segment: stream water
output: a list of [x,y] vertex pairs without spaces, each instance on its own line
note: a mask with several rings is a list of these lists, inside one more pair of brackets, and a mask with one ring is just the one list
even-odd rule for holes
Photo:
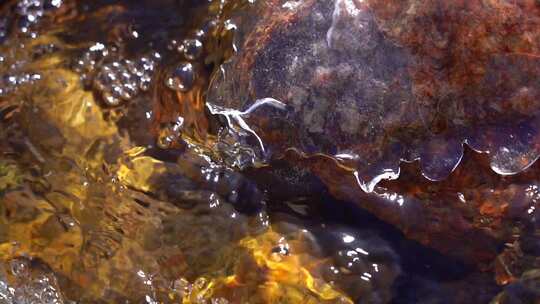
[[218,122],[204,110],[204,97],[212,73],[233,54],[234,25],[228,17],[250,3],[246,0],[141,0],[137,1],[9,0],[0,3],[0,303],[392,303],[488,303],[502,290],[491,273],[406,239],[401,232],[353,204],[333,198],[320,180],[305,170],[276,162],[271,169],[291,179],[279,182],[255,169],[239,170],[244,161],[242,151],[228,147],[225,156],[216,157],[215,145],[200,145],[195,143],[215,141],[215,129]]

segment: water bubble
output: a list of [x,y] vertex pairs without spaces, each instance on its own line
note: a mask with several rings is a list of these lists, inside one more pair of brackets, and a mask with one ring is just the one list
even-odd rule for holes
[[47,44],[42,44],[38,45],[33,48],[33,53],[34,57],[41,57],[41,56],[55,52],[58,48],[55,44],[51,43]]
[[5,76],[4,77],[4,81],[7,85],[12,86],[16,86],[17,84],[17,77],[12,75],[7,75]]
[[126,82],[124,85],[124,90],[126,95],[129,95],[129,99],[133,98],[138,92],[139,88],[137,83],[134,81],[129,81],[131,82]]
[[102,66],[97,75],[94,79],[93,84],[94,88],[100,92],[106,105],[111,106],[116,106],[120,104],[122,100],[127,101],[131,100],[142,91],[148,91],[156,64],[154,59],[156,55],[154,54],[150,57],[144,56],[138,59],[130,60],[125,59],[112,62]]
[[173,286],[173,290],[181,297],[187,297],[191,292],[192,287],[190,283],[185,278],[181,278],[179,279],[174,281]]
[[181,63],[178,67],[174,69],[170,77],[166,78],[166,84],[170,89],[184,92],[188,91],[192,88],[195,78],[193,66],[191,63]]
[[187,39],[183,41],[182,48],[181,47],[184,57],[189,60],[194,60],[200,57],[202,53],[203,49],[203,45],[202,42],[197,39]]
[[45,0],[43,4],[43,8],[47,10],[52,9],[57,9],[61,7],[63,3],[63,0]]
[[160,134],[157,140],[157,146],[162,149],[167,149],[171,147],[173,143],[177,141],[181,136],[182,129],[184,121],[184,117],[178,117],[177,120],[161,130]]
[[204,277],[200,277],[195,280],[195,281],[192,285],[194,289],[201,291],[205,290],[207,285],[208,285],[209,281],[205,278]]
[[151,56],[153,59],[158,61],[162,59],[162,57],[160,53],[158,52],[153,52],[151,55]]
[[19,86],[31,84],[41,79],[41,75],[33,73],[20,73],[18,74],[11,74],[5,75],[0,78],[0,95],[8,94],[14,92]]
[[107,91],[104,91],[102,95],[103,101],[109,106],[117,106],[121,103],[121,99],[115,96],[111,93]]
[[125,64],[128,71],[132,74],[140,77],[141,76],[144,74],[144,70],[143,67],[141,67],[139,63],[131,60],[125,60]]
[[120,84],[120,85],[113,86],[113,95],[120,98],[124,100],[129,100],[133,97],[124,89],[123,85]]
[[210,35],[212,37],[215,31],[218,27],[218,21],[214,20],[209,20],[203,25],[202,29],[198,31],[195,33],[195,37],[200,38],[198,39],[203,39]]
[[30,264],[30,260],[23,258],[17,258],[12,260],[9,264],[11,271],[14,276],[12,280],[8,281],[2,264],[0,264],[0,303],[13,304],[13,303],[20,304],[32,303],[41,304],[60,304],[64,303],[54,274],[42,267],[34,267],[37,265]]
[[193,35],[196,39],[200,39],[201,40],[205,38],[206,34],[204,30],[200,29],[199,30],[195,30],[193,33]]
[[141,63],[144,70],[149,72],[154,70],[155,66],[155,62],[151,59],[147,57],[142,57],[140,60]]
[[62,2],[57,0],[49,0],[45,1],[41,0],[20,0],[17,4],[15,11],[20,17],[17,22],[17,26],[20,32],[27,34],[30,34],[32,38],[37,37],[37,34],[31,30],[32,26],[36,24],[44,15],[46,10],[56,9],[61,6]]
[[139,87],[141,91],[148,91],[150,87],[151,79],[152,78],[146,75],[142,75],[140,79]]
[[120,81],[123,82],[129,82],[133,79],[133,75],[130,73],[129,72],[125,67],[122,66],[118,68],[119,78]]
[[72,66],[73,70],[81,74],[81,78],[86,85],[91,85],[91,83],[86,83],[86,81],[92,79],[92,74],[98,67],[98,65],[113,53],[110,48],[107,48],[103,43],[97,42],[91,46],[76,60]]
[[29,269],[29,265],[27,261],[22,259],[15,259],[11,261],[10,265],[12,274],[16,276],[24,276],[28,274]]
[[32,15],[33,17],[40,16],[44,13],[42,11],[43,5],[42,1],[38,0],[22,0],[17,3],[17,6],[16,11],[22,16],[27,16]]
[[58,294],[54,288],[50,286],[44,290],[41,295],[41,297],[40,297],[43,303],[57,303],[58,295]]
[[172,51],[172,50],[176,50],[181,46],[177,40],[173,39],[167,44],[167,48]]

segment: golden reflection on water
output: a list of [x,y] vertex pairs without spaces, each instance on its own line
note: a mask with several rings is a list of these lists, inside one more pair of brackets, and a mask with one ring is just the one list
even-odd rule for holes
[[[182,298],[183,303],[202,303],[201,298],[210,299],[214,293],[232,293],[238,302],[270,303],[277,299],[287,302],[312,303],[342,299],[343,303],[351,302],[347,297],[320,279],[314,278],[304,265],[310,258],[305,256],[303,261],[293,254],[278,262],[270,253],[280,236],[268,228],[258,235],[239,237],[221,242],[207,242],[210,236],[179,228],[163,231],[164,222],[174,217],[197,217],[188,210],[183,211],[173,205],[152,199],[140,192],[133,192],[129,188],[151,193],[152,185],[145,183],[150,177],[167,172],[167,168],[162,162],[143,156],[124,164],[123,159],[144,148],[132,146],[127,138],[120,136],[115,125],[104,120],[93,96],[79,85],[78,75],[60,68],[42,69],[45,79],[24,93],[31,103],[26,105],[21,114],[40,118],[28,118],[28,148],[24,155],[42,171],[37,181],[28,181],[17,164],[3,164],[1,181],[5,235],[0,250],[0,255],[5,262],[24,255],[42,261],[65,280],[62,290],[68,296],[80,296],[91,301],[99,299],[140,299],[149,295],[160,301],[178,301]],[[169,285],[191,273],[195,284],[187,295],[182,295]],[[189,250],[191,246],[209,247],[210,255],[191,256],[190,265],[179,246]],[[222,230],[211,230],[206,233],[216,234],[237,228],[228,225],[245,225],[250,220],[238,214],[239,220],[229,223],[222,218]],[[125,150],[126,154],[119,154],[117,170],[104,158],[109,157],[107,149]],[[202,225],[220,225],[211,217],[206,221],[193,219],[192,230],[203,229]],[[43,183],[48,188],[46,192],[37,194],[33,192],[34,183]],[[248,275],[256,274],[258,278],[244,278],[242,283],[237,281],[243,276],[237,271],[248,271]],[[51,127],[52,134],[39,134],[45,124]],[[225,273],[219,269],[228,264],[234,268]],[[143,273],[150,273],[153,277],[146,283]],[[38,130],[32,130],[32,124],[37,122],[41,125]],[[236,260],[238,252],[243,252],[245,259]],[[52,142],[49,148],[41,136]],[[206,280],[206,286],[200,288],[201,280]],[[249,292],[226,291],[230,290],[249,290]],[[227,217],[236,212],[228,210]]]
[[[120,130],[112,117],[119,114],[112,111],[107,116],[95,94],[82,85],[81,75],[69,69],[70,51],[79,47],[61,40],[62,26],[54,25],[51,31],[32,38],[16,34],[0,47],[4,62],[0,66],[0,74],[11,74],[15,63],[19,73],[37,73],[40,80],[20,86],[0,98],[2,117],[0,132],[0,170],[1,230],[0,258],[4,265],[0,279],[14,289],[0,289],[0,293],[9,304],[29,298],[16,290],[32,290],[31,281],[26,276],[9,270],[10,263],[22,263],[33,272],[41,271],[46,273],[45,287],[59,292],[60,296],[40,296],[37,303],[67,303],[68,299],[83,303],[279,303],[352,303],[351,299],[333,284],[324,280],[320,274],[320,266],[328,262],[307,250],[301,250],[303,241],[299,239],[288,244],[284,237],[272,229],[264,210],[252,217],[239,213],[215,192],[194,190],[184,193],[193,203],[186,207],[182,201],[168,202],[154,194],[162,185],[155,181],[167,174],[193,176],[195,169],[173,163],[165,163],[147,155],[146,148],[133,142],[129,134]],[[37,58],[32,54],[36,46],[53,44],[60,50]],[[280,242],[291,246],[286,255],[272,251]],[[203,164],[207,159],[194,153],[192,159]],[[200,103],[201,82],[193,99]],[[98,15],[115,8],[102,8]],[[149,103],[143,98],[135,102]]]

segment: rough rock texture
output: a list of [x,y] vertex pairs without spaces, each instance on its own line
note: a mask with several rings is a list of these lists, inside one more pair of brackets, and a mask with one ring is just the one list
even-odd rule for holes
[[216,75],[209,93],[209,106],[212,112],[231,116],[230,110],[240,111],[240,116],[262,140],[261,148],[265,157],[292,147],[309,154],[321,153],[336,157],[355,169],[368,191],[380,178],[397,174],[400,161],[421,159],[423,174],[434,180],[442,180],[458,165],[463,152],[462,145],[465,141],[475,150],[491,152],[492,168],[502,174],[512,174],[523,170],[538,158],[540,95],[540,8],[537,1],[385,1],[375,0],[295,1],[274,0],[256,2],[251,11],[238,18],[237,48],[241,51]]
[[[312,0],[298,1],[270,0],[256,2],[251,10],[236,19],[238,52],[215,77],[208,94],[208,107],[211,113],[226,116],[232,129],[239,131],[240,139],[260,157],[280,157],[292,150],[298,155],[313,157],[303,163],[320,177],[335,196],[356,202],[381,218],[397,226],[409,236],[425,244],[471,261],[490,261],[518,227],[512,220],[536,213],[539,168],[534,163],[540,154],[540,3],[531,0],[451,1]],[[488,158],[470,152],[463,162],[464,144],[478,152],[487,152]],[[401,172],[400,181],[377,186],[381,180],[397,178]],[[419,171],[402,162],[419,160]],[[444,182],[429,184],[425,178]],[[521,173],[511,179],[502,176]]]
[[[462,165],[444,181],[435,183],[425,181],[417,165],[404,166],[399,180],[383,182],[368,195],[359,189],[355,178],[338,169],[331,169],[332,162],[326,159],[316,158],[304,161],[298,159],[292,160],[310,168],[328,186],[331,193],[341,199],[355,202],[384,220],[398,227],[406,236],[445,253],[472,262],[479,262],[486,266],[492,261],[505,243],[511,243],[523,233],[531,237],[527,242],[531,245],[540,243],[538,236],[538,224],[540,197],[540,167],[538,163],[520,174],[510,177],[502,177],[489,169],[489,163],[486,156],[467,150]],[[520,275],[512,271],[509,276]]]

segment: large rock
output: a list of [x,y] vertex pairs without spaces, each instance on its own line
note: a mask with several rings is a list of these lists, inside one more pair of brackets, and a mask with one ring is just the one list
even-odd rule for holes
[[[312,0],[298,1],[268,0],[256,2],[234,20],[237,26],[235,46],[239,52],[216,73],[208,93],[207,105],[209,112],[226,117],[228,132],[221,132],[224,142],[240,142],[256,162],[283,157],[291,158],[317,175],[336,196],[355,202],[387,221],[397,226],[409,236],[425,244],[471,261],[490,261],[517,226],[507,224],[517,217],[530,217],[538,200],[538,166],[532,166],[540,154],[540,9],[538,1],[448,1]],[[397,179],[402,174],[399,181],[381,186],[381,181]],[[418,170],[404,163],[417,161]],[[478,156],[475,152],[484,152],[488,157]]]

